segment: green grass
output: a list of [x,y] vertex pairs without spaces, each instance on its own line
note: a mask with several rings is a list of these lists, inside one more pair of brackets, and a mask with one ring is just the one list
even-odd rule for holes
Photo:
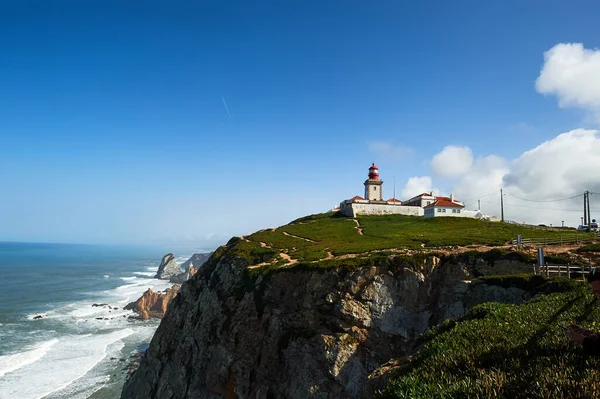
[[[428,218],[398,215],[380,216],[360,216],[358,220],[363,231],[363,235],[358,234],[354,220],[332,213],[307,216],[273,230],[260,231],[246,237],[255,245],[262,242],[279,251],[287,252],[292,257],[304,262],[308,262],[324,259],[329,251],[334,255],[355,254],[399,248],[418,249],[434,249],[439,247],[454,246],[482,245],[499,246],[505,244],[520,234],[524,237],[549,238],[561,236],[561,231],[548,231],[533,229],[516,225],[465,218]],[[312,242],[285,235],[284,233],[308,239]]]
[[402,398],[575,398],[596,397],[600,392],[600,358],[584,357],[580,347],[570,342],[557,324],[577,323],[596,331],[600,330],[600,305],[585,284],[564,279],[558,279],[546,283],[538,277],[503,276],[505,277],[487,278],[488,282],[505,286],[516,285],[535,290],[554,290],[552,294],[543,295],[522,305],[487,303],[475,307],[462,320],[443,323],[422,336],[419,342],[426,342],[410,364],[402,370],[399,377],[389,381],[387,388],[377,395],[377,399]]

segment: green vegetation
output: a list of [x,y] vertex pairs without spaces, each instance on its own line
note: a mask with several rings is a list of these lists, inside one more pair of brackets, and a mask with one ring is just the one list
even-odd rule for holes
[[[263,230],[246,237],[250,244],[257,246],[261,242],[277,251],[283,252],[302,262],[309,262],[326,259],[329,251],[333,257],[348,254],[361,254],[374,251],[382,251],[396,248],[419,249],[428,249],[451,246],[485,245],[496,246],[504,245],[519,234],[525,237],[548,238],[559,237],[562,232],[538,230],[517,225],[483,221],[467,218],[428,218],[398,215],[376,216],[361,216],[357,219],[363,234],[359,234],[355,220],[341,216],[336,212],[307,216],[275,229]],[[257,258],[246,249],[248,259]]]
[[588,245],[584,245],[577,250],[577,252],[581,253],[588,252],[600,252],[600,244],[586,244]]
[[522,305],[487,303],[475,307],[461,320],[443,323],[422,336],[419,342],[425,344],[414,358],[401,372],[399,377],[390,381],[386,389],[378,394],[378,399],[399,398],[573,398],[595,398],[600,390],[600,358],[582,356],[582,348],[571,342],[557,325],[577,323],[595,331],[600,330],[600,305],[585,284],[565,279],[545,280],[537,276],[503,276],[486,278],[488,283],[506,286],[518,286],[535,291],[554,292],[536,298]]

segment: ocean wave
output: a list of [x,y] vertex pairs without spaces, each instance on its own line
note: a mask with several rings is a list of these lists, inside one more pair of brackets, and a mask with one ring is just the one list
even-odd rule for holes
[[154,272],[133,272],[134,275],[144,276],[151,277],[152,277],[157,274]]
[[[67,336],[53,342],[51,346],[45,347],[45,351],[42,355],[12,371],[5,373],[2,384],[2,390],[6,397],[17,398],[41,398],[57,391],[64,389],[85,375],[105,358],[109,345],[113,344],[132,334],[133,330],[129,328],[102,334],[90,334],[71,336]],[[31,381],[36,381],[32,385]]]
[[0,377],[5,375],[5,374],[21,368],[42,358],[52,347],[54,345],[59,342],[58,338],[42,343],[33,349],[27,351],[4,356],[0,356]]
[[127,281],[131,281],[137,279],[136,275],[131,277],[120,277],[120,280]]

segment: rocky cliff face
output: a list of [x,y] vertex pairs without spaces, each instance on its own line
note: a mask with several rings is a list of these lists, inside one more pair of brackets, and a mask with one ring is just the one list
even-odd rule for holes
[[174,276],[181,274],[182,270],[178,263],[177,263],[173,254],[170,253],[165,255],[162,259],[158,269],[157,273],[153,278],[162,279],[169,279]]
[[191,256],[188,260],[184,262],[181,266],[184,270],[189,270],[191,266],[192,268],[193,266],[196,270],[198,269],[209,259],[212,254],[212,252],[208,253],[196,253]]
[[175,285],[171,288],[166,289],[164,293],[159,292],[155,292],[151,289],[148,289],[138,300],[127,305],[124,309],[133,310],[137,313],[141,319],[146,320],[150,318],[162,318],[167,310],[168,305],[176,296],[180,290],[180,286]]
[[[196,253],[190,257],[187,261],[185,261],[177,271],[178,274],[172,275],[169,278],[170,282],[177,284],[182,284],[194,275],[197,271],[206,261],[212,253]],[[184,271],[180,272],[182,268]]]
[[180,274],[173,276],[169,279],[170,282],[176,284],[182,284],[190,278],[195,275],[197,271],[192,263],[188,263],[188,270]]
[[491,286],[473,278],[478,272],[458,259],[443,264],[438,257],[428,257],[418,268],[399,260],[355,271],[298,267],[252,278],[246,262],[224,248],[222,256],[215,256],[190,280],[183,285],[181,292],[173,301],[137,371],[125,385],[121,398],[207,398],[352,398],[371,397],[373,388],[370,379],[384,362],[410,353],[418,335],[447,318],[461,316],[473,305],[488,301],[520,303],[530,297],[521,289]]

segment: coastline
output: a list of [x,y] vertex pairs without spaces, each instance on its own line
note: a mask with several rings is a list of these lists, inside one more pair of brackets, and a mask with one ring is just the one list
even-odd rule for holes
[[[152,279],[158,266],[159,258],[145,256],[130,263],[126,260],[114,263],[110,260],[101,259],[91,262],[92,269],[82,270],[76,261],[72,263],[73,276],[64,272],[66,261],[56,262],[56,281],[46,281],[47,286],[54,284],[52,297],[56,298],[64,291],[63,298],[60,302],[46,303],[44,297],[37,298],[39,306],[35,306],[35,292],[30,293],[30,302],[19,312],[19,302],[11,309],[3,309],[4,313],[0,313],[0,323],[4,331],[0,337],[0,391],[8,397],[56,399],[65,397],[77,399],[105,399],[118,397],[126,377],[129,358],[151,339],[161,320],[140,320],[129,318],[135,313],[123,309],[128,303],[136,300],[149,288],[159,292],[173,285],[167,280]],[[76,283],[105,289],[75,292],[78,287],[68,288]],[[17,283],[13,281],[8,289],[15,290],[25,283],[24,279]],[[182,262],[190,256],[181,256],[177,260]],[[81,282],[81,275],[90,280]],[[103,269],[102,264],[111,265]]]

